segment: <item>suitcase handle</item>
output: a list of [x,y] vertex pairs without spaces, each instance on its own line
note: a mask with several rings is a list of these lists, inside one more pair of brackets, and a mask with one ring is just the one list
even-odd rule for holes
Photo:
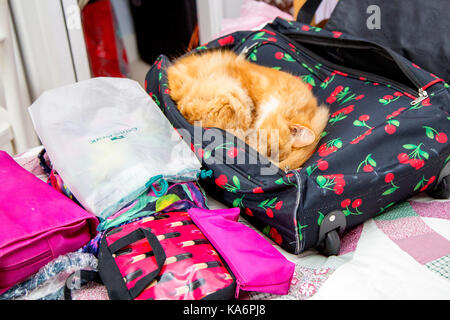
[[316,12],[322,1],[323,0],[307,0],[300,9],[297,15],[296,20],[298,22],[299,22],[307,24],[311,24],[311,23]]

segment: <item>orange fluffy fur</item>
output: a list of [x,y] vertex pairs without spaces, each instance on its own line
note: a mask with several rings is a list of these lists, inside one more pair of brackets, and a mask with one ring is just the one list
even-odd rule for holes
[[[168,80],[171,97],[184,117],[192,124],[197,121],[201,121],[203,127],[216,127],[233,132],[276,164],[282,169],[297,169],[313,154],[328,120],[328,107],[319,106],[316,99],[300,78],[285,72],[262,66],[249,62],[244,57],[227,50],[216,50],[198,54],[187,55],[177,60],[168,70]],[[254,139],[249,139],[249,133],[253,132],[257,136],[261,129],[268,133],[267,146],[255,146]],[[278,130],[279,140],[279,152],[273,152],[270,139],[271,130]]]

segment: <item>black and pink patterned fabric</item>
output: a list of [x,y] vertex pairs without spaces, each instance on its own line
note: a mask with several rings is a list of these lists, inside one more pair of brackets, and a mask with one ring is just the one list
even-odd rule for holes
[[[301,169],[284,171],[284,167],[271,175],[261,175],[261,168],[270,165],[256,152],[235,138],[216,144],[210,141],[188,141],[207,169],[213,169],[214,177],[202,183],[207,193],[227,205],[241,208],[241,212],[248,220],[285,249],[296,254],[319,245],[324,218],[336,211],[345,219],[338,231],[345,233],[367,220],[384,212],[394,205],[420,192],[433,189],[442,180],[441,171],[450,163],[450,94],[449,85],[441,79],[388,49],[373,43],[338,32],[332,32],[300,23],[278,18],[259,31],[241,31],[219,38],[192,51],[228,49],[244,54],[252,62],[294,74],[305,81],[321,103],[330,106],[330,119],[316,151]],[[151,68],[146,78],[146,89],[175,127],[188,130],[193,136],[194,128],[183,118],[170,98],[166,70],[171,63],[167,57],[161,55]],[[223,161],[211,164],[206,160],[224,148]],[[243,164],[231,162],[239,155],[244,155],[247,161]],[[217,130],[227,137],[224,131],[216,128],[202,128],[204,133],[208,130]]]
[[110,299],[159,300],[188,300],[211,299],[229,299],[233,297],[236,285],[234,276],[211,244],[197,226],[193,222],[187,212],[180,212],[174,211],[145,218],[113,229],[107,232],[102,239],[99,260],[99,272],[102,280],[106,286]]

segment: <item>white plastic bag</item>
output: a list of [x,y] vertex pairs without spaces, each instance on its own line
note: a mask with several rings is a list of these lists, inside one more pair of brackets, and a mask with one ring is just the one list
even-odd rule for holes
[[119,78],[96,78],[44,92],[29,109],[37,133],[47,151],[54,168],[77,199],[86,209],[101,218],[105,219],[136,198],[146,190],[152,177],[163,175],[166,180],[172,182],[196,180],[201,166],[195,155],[177,133],[158,107],[138,83],[132,80]]

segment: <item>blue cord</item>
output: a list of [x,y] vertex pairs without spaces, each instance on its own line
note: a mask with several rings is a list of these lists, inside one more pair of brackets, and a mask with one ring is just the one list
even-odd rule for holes
[[[163,175],[158,175],[153,177],[146,183],[146,187],[149,188],[149,186],[157,197],[161,197],[165,195],[167,193],[168,189],[168,184],[167,180],[163,178]],[[155,183],[159,183],[157,184],[161,187],[160,190],[157,190],[154,185]]]
[[210,178],[213,176],[213,171],[211,170],[201,170],[199,174],[199,178],[201,179],[205,179]]
[[[152,177],[146,184],[146,188],[150,188],[154,192],[155,196],[160,197],[164,196],[167,193],[168,189],[168,183],[166,179],[164,179],[163,175],[159,175]],[[198,176],[199,176],[200,179],[205,179],[210,178],[214,175],[212,170],[201,170]],[[157,183],[159,187],[160,185],[160,190],[157,190],[154,185]]]

